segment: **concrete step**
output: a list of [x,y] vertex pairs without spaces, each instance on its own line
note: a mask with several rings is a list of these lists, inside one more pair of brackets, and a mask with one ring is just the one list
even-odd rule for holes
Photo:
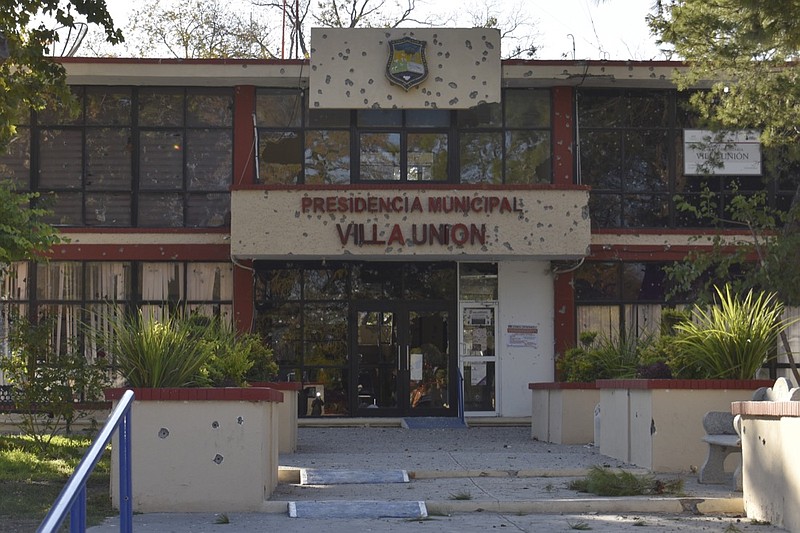
[[288,512],[290,517],[295,518],[328,519],[386,518],[424,518],[428,516],[425,502],[419,501],[335,501],[300,501],[288,503]]
[[327,485],[350,484],[375,484],[398,483],[408,483],[410,478],[406,470],[369,471],[365,470],[327,469],[320,469],[300,468],[300,485]]

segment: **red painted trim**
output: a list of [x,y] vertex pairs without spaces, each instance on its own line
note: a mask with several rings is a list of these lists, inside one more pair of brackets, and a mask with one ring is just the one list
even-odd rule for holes
[[570,348],[574,347],[576,342],[577,330],[575,314],[575,302],[573,280],[573,273],[566,273],[564,274],[557,274],[554,278],[554,315],[555,319],[554,323],[555,359],[562,355]]
[[254,86],[237,86],[235,90],[234,121],[233,170],[233,184],[252,184],[255,180],[255,169],[254,165],[255,153],[255,135],[252,115],[255,111],[255,97],[256,91]]
[[200,228],[147,228],[125,227],[116,228],[78,227],[58,227],[59,232],[63,234],[138,234],[146,235],[149,234],[169,234],[182,235],[211,234],[226,234],[230,233],[230,227]]
[[698,228],[693,229],[685,228],[672,228],[668,229],[658,228],[642,228],[638,229],[618,228],[612,229],[605,228],[601,229],[594,229],[592,233],[600,235],[662,235],[666,234],[671,235],[694,235],[705,236],[724,235],[750,237],[751,233],[738,230],[728,229]]
[[[641,261],[645,260],[660,261],[672,261],[683,260],[689,252],[706,251],[711,251],[712,247],[707,245],[591,245],[587,260],[598,261]],[[736,247],[723,248],[731,252],[735,251]],[[752,259],[757,258],[753,254]]]
[[740,401],[731,403],[731,413],[735,415],[751,416],[756,417],[800,417],[800,402],[796,401]]
[[231,388],[133,388],[127,389],[121,388],[104,390],[106,400],[110,401],[120,399],[126,390],[132,390],[137,401],[260,401],[283,402],[283,393],[272,388],[250,387],[233,387]]
[[639,390],[654,389],[685,389],[744,390],[750,389],[754,391],[761,387],[768,387],[774,385],[774,380],[735,380],[713,379],[603,379],[595,381],[599,389],[635,389]]
[[254,281],[251,260],[238,260],[234,263],[233,276],[233,305],[234,321],[237,331],[245,333],[251,332],[254,315],[254,292],[253,285]]
[[527,387],[531,390],[593,390],[598,389],[596,382],[536,382],[534,383],[529,383]]
[[47,256],[52,260],[76,261],[80,260],[97,261],[131,261],[135,260],[148,261],[230,261],[230,244],[224,244],[116,244],[64,244],[53,247],[52,252]]
[[383,190],[419,192],[424,192],[428,190],[447,190],[457,194],[462,191],[484,191],[495,194],[510,191],[521,191],[550,190],[557,191],[570,190],[589,191],[591,187],[584,185],[566,184],[562,185],[548,184],[512,185],[463,184],[445,183],[436,184],[432,183],[426,183],[422,186],[415,184],[402,185],[396,184],[366,184],[342,185],[296,185],[292,186],[280,185],[257,184],[249,185],[244,183],[231,189],[234,190],[255,190],[300,192],[307,193],[315,191],[327,192],[334,191],[344,191],[351,192],[356,191]]
[[570,87],[556,87],[552,89],[553,101],[553,127],[552,131],[553,137],[552,157],[553,171],[553,184],[560,186],[571,186],[574,182],[574,103],[574,89]]

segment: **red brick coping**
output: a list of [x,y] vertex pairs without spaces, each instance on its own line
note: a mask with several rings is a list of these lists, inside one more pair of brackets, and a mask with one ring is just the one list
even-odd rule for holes
[[731,411],[733,415],[774,417],[800,417],[800,401],[786,401],[782,402],[764,401],[739,401],[731,403]]
[[733,380],[711,379],[602,379],[596,381],[598,388],[603,389],[682,389],[686,390],[695,389],[739,390],[746,389],[754,391],[762,387],[770,387],[774,384],[774,380]]
[[166,401],[190,401],[194,400],[217,401],[260,401],[283,402],[283,393],[272,388],[254,387],[232,387],[228,388],[125,388],[107,389],[104,394],[108,401],[120,399],[126,390],[134,390],[135,400]]
[[528,388],[532,390],[578,390],[597,389],[597,382],[536,382],[528,384]]

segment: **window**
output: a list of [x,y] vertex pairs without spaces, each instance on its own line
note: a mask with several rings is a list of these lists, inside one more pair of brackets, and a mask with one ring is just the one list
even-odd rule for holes
[[706,190],[714,194],[717,218],[730,219],[728,207],[737,194],[768,193],[769,206],[788,208],[795,188],[791,176],[797,165],[798,155],[791,150],[763,150],[763,176],[683,176],[683,129],[700,127],[699,121],[689,107],[687,94],[671,90],[614,90],[582,89],[577,92],[580,182],[592,186],[589,204],[592,223],[595,228],[626,228],[709,227],[714,221],[701,220],[677,206],[681,200],[696,207],[700,205]]
[[[666,307],[667,280],[663,268],[666,263],[652,262],[586,262],[574,273],[574,279],[578,337],[582,332],[594,331],[610,337],[614,337],[621,333],[634,334],[659,333],[662,307]],[[681,302],[669,302],[670,307]]]
[[503,104],[482,104],[470,109],[457,111],[457,120],[459,135],[459,157],[460,177],[461,183],[514,184],[528,184],[551,183],[551,106],[549,90],[529,89],[508,89],[503,93]]
[[256,117],[258,132],[258,183],[281,185],[372,183],[400,183],[405,184],[438,183],[533,184],[551,182],[551,107],[549,90],[509,89],[505,90],[503,104],[483,104],[468,110],[455,111],[431,109],[367,109],[354,111],[333,109],[307,109],[303,92],[295,89],[258,89],[256,97]]
[[220,227],[229,224],[230,201],[229,194],[232,172],[232,145],[233,94],[231,89],[196,88],[108,87],[89,86],[72,88],[79,102],[78,114],[71,117],[58,110],[47,110],[35,115],[32,122],[21,117],[18,133],[8,153],[0,156],[0,169],[17,183],[19,189],[41,192],[53,214],[48,221],[58,226],[129,227]]
[[448,147],[450,120],[451,112],[440,110],[358,110],[357,115],[358,145],[360,168],[358,180],[364,182],[402,181],[407,182],[446,182],[449,178],[449,151]]
[[[0,298],[0,329],[2,343],[7,343],[7,333],[16,314],[26,315],[33,321],[46,316],[55,320],[50,343],[55,353],[62,354],[71,349],[81,349],[89,361],[105,355],[94,339],[86,334],[84,324],[97,331],[111,332],[114,319],[133,308],[140,307],[160,312],[170,306],[186,305],[189,310],[207,316],[219,316],[231,321],[233,284],[231,263],[174,262],[161,263],[51,261],[46,263],[14,263],[2,279]],[[0,356],[8,356],[8,344],[2,344]]]

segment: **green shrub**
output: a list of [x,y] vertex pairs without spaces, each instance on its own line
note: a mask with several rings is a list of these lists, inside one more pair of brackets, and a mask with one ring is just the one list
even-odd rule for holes
[[246,386],[248,381],[273,381],[277,373],[278,367],[274,360],[272,350],[263,343],[261,338],[257,334],[235,332],[231,326],[218,319],[210,319],[202,329],[201,334],[202,342],[208,345],[211,355],[208,361],[201,369],[201,374],[211,386]]
[[87,417],[91,411],[82,407],[81,401],[96,401],[101,397],[103,388],[108,384],[107,371],[105,362],[92,363],[73,345],[68,345],[62,354],[52,349],[52,333],[55,321],[54,317],[42,316],[37,323],[32,323],[25,316],[14,315],[7,340],[10,351],[9,357],[0,357],[0,368],[9,384],[14,405],[20,416],[17,426],[24,434],[29,435],[42,451],[50,445],[55,436],[63,430],[69,433],[71,424],[76,420]]
[[781,319],[783,307],[774,293],[755,293],[751,290],[743,297],[733,294],[729,285],[725,285],[724,291],[716,287],[717,303],[706,310],[696,305],[692,312],[692,320],[683,322],[675,326],[680,334],[678,341],[687,359],[685,366],[694,366],[702,378],[721,379],[752,379],[768,358],[775,353],[779,333],[793,323]]
[[641,355],[654,341],[654,337],[648,333],[638,337],[634,331],[629,331],[622,335],[608,336],[601,335],[596,332],[584,332],[581,336],[581,346],[567,350],[563,356],[556,363],[559,374],[561,380],[569,382],[589,382],[599,379],[623,379],[636,377],[640,365]]
[[95,332],[99,342],[107,347],[127,384],[132,387],[157,388],[199,386],[200,369],[206,364],[211,355],[211,349],[207,343],[200,342],[199,328],[191,316],[179,311],[160,319],[152,313],[145,314],[140,310],[136,315],[119,316],[112,324],[110,332]]

